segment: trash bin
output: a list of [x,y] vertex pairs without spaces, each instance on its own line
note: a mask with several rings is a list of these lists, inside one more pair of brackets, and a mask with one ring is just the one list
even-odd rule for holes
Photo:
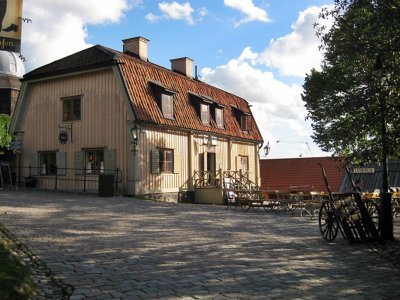
[[29,176],[30,177],[25,177],[25,187],[36,187],[36,178]]
[[99,196],[102,197],[114,197],[115,195],[116,188],[115,187],[115,175],[113,174],[100,174],[99,177]]

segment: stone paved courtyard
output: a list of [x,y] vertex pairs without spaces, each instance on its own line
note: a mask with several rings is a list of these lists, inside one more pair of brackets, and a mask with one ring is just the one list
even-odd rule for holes
[[[350,245],[339,234],[334,243],[328,244],[322,238],[319,232],[317,220],[262,211],[254,212],[230,211],[221,206],[163,203],[121,197],[101,198],[96,196],[20,190],[16,191],[1,190],[0,195],[0,223],[44,263],[54,277],[72,290],[71,299],[320,299],[391,299],[400,298],[400,269],[395,257],[399,252],[393,252],[392,263],[381,256],[381,246],[360,244]],[[56,299],[63,297],[56,292],[45,290],[37,297]],[[399,238],[399,223],[395,223],[395,236]]]

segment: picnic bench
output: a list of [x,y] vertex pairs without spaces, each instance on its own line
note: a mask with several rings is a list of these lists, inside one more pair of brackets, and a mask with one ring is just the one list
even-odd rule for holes
[[291,193],[276,191],[262,191],[257,189],[253,190],[243,189],[235,187],[229,179],[225,181],[224,188],[225,201],[227,208],[232,209],[240,208],[244,211],[264,209],[266,211],[271,211],[277,213],[285,213],[289,212],[294,215],[298,213],[301,217],[305,216],[309,216],[312,218],[318,215],[319,210],[323,196],[320,192],[300,193]]

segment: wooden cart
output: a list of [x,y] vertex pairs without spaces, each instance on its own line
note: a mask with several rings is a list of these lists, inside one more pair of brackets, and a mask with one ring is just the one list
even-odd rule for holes
[[321,167],[325,182],[329,195],[329,199],[324,201],[321,206],[319,214],[319,227],[322,237],[329,242],[333,241],[336,237],[339,230],[344,238],[351,243],[358,242],[375,241],[379,241],[379,210],[377,205],[372,199],[363,200],[359,192],[349,193],[333,194],[330,190],[324,169],[321,164]]

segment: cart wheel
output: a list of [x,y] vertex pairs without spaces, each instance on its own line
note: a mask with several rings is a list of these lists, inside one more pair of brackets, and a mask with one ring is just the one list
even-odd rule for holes
[[248,200],[243,200],[245,201],[240,200],[240,205],[243,211],[248,211],[250,208],[250,201]]
[[319,226],[321,234],[325,240],[329,242],[333,241],[336,237],[338,232],[339,226],[338,220],[335,216],[335,212],[336,208],[333,202],[331,201],[324,201],[321,206],[319,213]]
[[365,206],[378,232],[379,232],[379,219],[380,217],[378,205],[372,200],[371,199],[367,199],[366,201],[365,199]]

